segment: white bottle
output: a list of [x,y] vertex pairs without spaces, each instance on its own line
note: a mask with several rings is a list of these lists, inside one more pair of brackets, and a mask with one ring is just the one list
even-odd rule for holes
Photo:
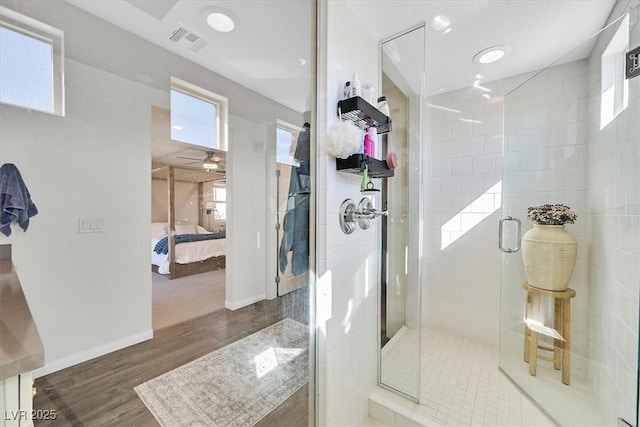
[[377,96],[375,86],[371,83],[364,83],[362,86],[362,98],[372,105],[376,104]]
[[361,84],[357,73],[354,73],[353,77],[351,81],[350,90],[350,97],[362,96],[361,95]]
[[378,101],[377,105],[377,109],[381,112],[388,117],[390,113],[388,104],[386,100],[386,96],[380,96],[377,101]]

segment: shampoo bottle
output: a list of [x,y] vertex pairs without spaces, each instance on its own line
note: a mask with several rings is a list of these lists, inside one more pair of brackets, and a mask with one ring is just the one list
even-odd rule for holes
[[364,154],[371,157],[375,157],[375,139],[371,136],[376,134],[376,130],[374,127],[366,128],[364,139]]
[[362,96],[361,95],[361,84],[357,73],[354,73],[351,83],[350,88],[350,97]]

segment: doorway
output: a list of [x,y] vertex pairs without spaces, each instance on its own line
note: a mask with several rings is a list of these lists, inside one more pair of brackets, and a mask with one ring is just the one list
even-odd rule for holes
[[277,201],[276,222],[277,237],[276,252],[276,275],[277,295],[281,296],[307,285],[309,281],[309,208],[311,190],[310,179],[309,122],[300,127],[282,121],[278,121],[276,137],[276,197]]
[[[151,195],[152,295],[152,318],[154,330],[160,329],[220,310],[225,307],[226,272],[224,268],[196,268],[186,276],[176,277],[166,265],[169,254],[159,254],[154,251],[160,240],[168,237],[169,218],[173,218],[176,235],[214,233],[226,236],[226,155],[223,151],[215,155],[219,165],[214,173],[202,168],[203,159],[208,158],[205,149],[176,141],[164,135],[168,134],[168,110],[154,106],[152,110],[153,150],[156,156],[152,163]],[[203,258],[213,250],[218,257],[225,255],[223,240],[219,239],[210,242],[204,241],[183,244],[175,248],[175,254],[181,262],[183,256],[195,261],[197,257]],[[160,156],[162,152],[172,153],[170,158]],[[169,165],[173,163],[172,171],[169,175]],[[173,200],[173,211],[168,200]],[[211,249],[204,247],[210,244]]]

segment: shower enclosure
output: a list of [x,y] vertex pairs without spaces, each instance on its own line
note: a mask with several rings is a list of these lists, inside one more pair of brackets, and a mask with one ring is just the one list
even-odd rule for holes
[[[640,78],[625,79],[625,54],[640,45],[639,1],[616,3],[605,29],[543,70],[487,82],[470,67],[472,85],[447,92],[437,90],[438,63],[447,59],[428,57],[431,45],[445,34],[423,27],[421,51],[413,45],[412,54],[427,51],[425,66],[412,71],[426,76],[422,110],[410,102],[419,91],[406,91],[413,80],[406,68],[404,45],[417,31],[381,43],[382,90],[390,101],[394,129],[387,144],[389,151],[407,152],[406,178],[400,173],[386,184],[388,219],[383,228],[384,270],[382,279],[380,385],[422,404],[426,388],[424,358],[437,345],[454,341],[425,339],[425,333],[463,337],[495,349],[498,368],[548,416],[560,425],[638,425],[638,352],[640,257]],[[526,208],[545,204],[566,204],[578,213],[578,221],[565,227],[577,239],[577,262],[569,283],[569,303],[562,309],[554,304],[554,294],[543,293],[534,308],[523,285],[527,279],[519,247],[522,235],[532,227]],[[525,321],[538,321],[540,349],[533,353],[551,360],[536,357],[537,369],[532,368],[531,341],[525,331]],[[557,319],[556,313],[564,315],[564,324]],[[410,306],[419,297],[421,307]],[[420,238],[419,244],[412,245],[411,238]],[[420,280],[413,280],[411,274],[417,272]],[[542,348],[558,348],[555,354]]]
[[[508,93],[504,99],[504,133],[502,198],[503,244],[511,251],[502,253],[500,337],[500,368],[554,419],[561,425],[615,425],[618,418],[637,426],[638,330],[638,293],[640,274],[640,122],[640,79],[625,79],[624,58],[628,51],[640,44],[637,1],[631,10],[616,10],[609,26],[589,41]],[[575,223],[565,227],[577,240],[577,261],[568,287],[576,293],[563,311],[566,328],[562,331],[562,320],[553,317],[561,309],[553,304],[555,294],[544,293],[537,308],[525,303],[526,295],[522,285],[526,279],[514,219],[521,221],[523,233],[532,226],[527,217],[527,207],[560,203],[570,206],[579,215]],[[525,323],[538,322],[549,329],[540,330],[537,369],[530,368],[534,358],[525,353],[532,341],[525,337]],[[572,60],[577,51],[590,49],[590,55],[584,59]],[[562,361],[550,362],[540,357],[553,359],[553,347],[560,347],[555,353]],[[555,331],[563,337],[554,341]]]

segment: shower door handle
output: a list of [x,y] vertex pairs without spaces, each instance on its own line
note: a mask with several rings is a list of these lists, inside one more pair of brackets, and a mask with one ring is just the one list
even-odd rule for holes
[[[521,222],[518,218],[514,218],[510,216],[509,217],[501,219],[499,223],[498,246],[501,252],[510,253],[518,252],[521,248]],[[512,249],[503,247],[502,243],[503,239],[503,227],[505,221],[515,221],[517,225],[517,235],[516,247]]]

